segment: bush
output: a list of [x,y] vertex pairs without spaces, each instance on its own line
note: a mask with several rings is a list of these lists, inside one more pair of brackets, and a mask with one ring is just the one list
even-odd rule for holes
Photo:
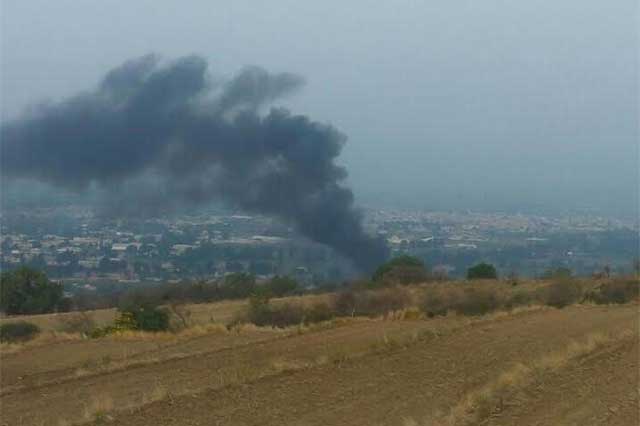
[[351,290],[338,293],[334,298],[333,302],[334,308],[338,316],[355,316],[356,314],[358,302],[356,292]]
[[519,306],[527,306],[532,304],[533,299],[532,295],[528,292],[524,291],[516,291],[511,295],[505,303],[505,307],[509,309]]
[[443,289],[445,288],[428,288],[425,293],[423,302],[420,307],[423,312],[429,317],[440,316],[446,315],[449,309],[451,309],[455,303],[455,300],[461,297],[462,290],[454,288]]
[[594,291],[588,295],[588,299],[598,304],[621,304],[626,303],[638,298],[640,291],[640,283],[636,280],[626,280],[621,279],[602,284]]
[[130,312],[120,312],[115,321],[114,325],[97,328],[93,329],[90,334],[90,337],[95,338],[100,338],[115,333],[132,330],[137,330],[138,328],[137,324],[132,313]]
[[472,316],[477,315],[482,315],[499,309],[502,305],[499,295],[494,289],[474,288],[465,288],[462,297],[454,302],[453,309],[459,314]]
[[494,311],[504,307],[511,307],[509,303],[514,304],[515,300],[508,300],[505,304],[505,298],[497,288],[490,287],[486,288],[463,288],[451,286],[447,288],[435,288],[427,289],[425,296],[420,308],[428,317],[432,317],[442,315],[446,315],[448,311],[452,311],[458,314],[471,316],[478,315],[482,315]]
[[402,309],[410,305],[411,299],[410,294],[403,288],[396,287],[377,290],[355,291],[349,291],[340,293],[334,297],[333,302],[334,308],[338,316],[371,316],[384,315],[390,312]]
[[306,310],[305,315],[305,323],[314,323],[326,321],[330,320],[335,317],[335,313],[328,304],[324,303],[314,303],[310,308]]
[[154,332],[165,331],[169,329],[169,314],[166,310],[159,308],[145,308],[143,307],[135,311],[131,312],[135,325],[135,329]]
[[410,305],[411,298],[408,292],[401,288],[396,287],[375,291],[370,291],[362,294],[362,300],[360,306],[360,314],[370,316],[385,315],[391,312],[403,309]]
[[80,312],[76,313],[72,313],[64,316],[61,316],[59,320],[61,324],[60,331],[70,333],[74,333],[89,334],[96,328],[95,323],[91,317],[85,312]]
[[170,324],[170,316],[168,311],[163,308],[148,306],[140,306],[136,307],[130,307],[125,311],[120,311],[113,325],[94,329],[90,333],[90,337],[95,338],[100,338],[115,333],[132,330],[148,331],[153,332],[168,331]]
[[562,308],[580,301],[583,295],[583,291],[581,285],[574,281],[560,281],[550,285],[546,289],[546,296],[544,299],[545,304],[551,306],[558,308]]
[[247,320],[252,323],[259,326],[270,326],[282,328],[293,325],[314,323],[328,320],[334,317],[334,313],[328,305],[324,303],[319,303],[315,304],[309,308],[290,304],[285,304],[277,306],[273,306],[266,297],[254,296],[250,300],[249,307],[247,314]]
[[39,327],[34,324],[23,321],[18,322],[8,323],[0,325],[0,342],[12,343],[30,340],[37,335],[40,331]]
[[281,297],[287,295],[293,294],[298,288],[298,283],[293,279],[289,277],[283,276],[274,276],[265,286],[270,294],[275,297]]
[[478,279],[497,279],[497,273],[496,268],[492,265],[484,262],[476,265],[472,267],[467,270],[467,279],[471,280]]

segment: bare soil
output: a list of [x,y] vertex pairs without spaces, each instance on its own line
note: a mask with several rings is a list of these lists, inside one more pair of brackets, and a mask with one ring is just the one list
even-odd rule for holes
[[161,344],[152,340],[134,343],[136,353],[98,368],[85,368],[87,353],[99,358],[131,343],[100,340],[52,344],[2,358],[1,423],[5,425],[59,425],[90,421],[118,425],[336,425],[427,425],[440,418],[468,395],[516,364],[531,362],[595,333],[612,333],[624,329],[633,330],[634,337],[597,350],[548,375],[533,391],[525,392],[484,423],[497,425],[576,424],[638,424],[638,304],[619,306],[574,306],[560,310],[545,308],[473,319],[455,317],[427,320],[351,320],[316,329],[274,331],[258,329],[235,333],[213,333]]

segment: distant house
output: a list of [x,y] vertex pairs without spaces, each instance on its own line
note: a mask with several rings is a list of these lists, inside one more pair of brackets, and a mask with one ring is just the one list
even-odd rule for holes
[[116,243],[112,244],[111,250],[117,252],[126,252],[130,245],[131,244],[125,243]]

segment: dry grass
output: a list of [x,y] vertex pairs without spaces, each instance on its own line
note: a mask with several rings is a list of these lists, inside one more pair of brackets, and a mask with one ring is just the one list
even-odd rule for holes
[[[64,328],[68,321],[78,316],[79,312],[70,312],[66,313],[56,313],[33,315],[20,315],[19,319],[35,324],[43,331],[59,331]],[[99,310],[87,311],[86,314],[97,326],[104,326],[110,324],[115,320],[116,314],[116,309],[101,309]],[[16,316],[7,316],[9,317],[0,318],[0,324],[13,321],[18,317]]]
[[168,388],[164,385],[159,382],[156,382],[151,390],[147,393],[142,396],[141,404],[144,405],[167,399],[171,400],[173,397]]
[[110,417],[108,413],[114,409],[114,405],[112,397],[108,395],[101,395],[93,397],[85,407],[83,417],[84,422],[94,422],[98,424],[104,423],[110,419]]
[[3,355],[17,353],[33,347],[81,340],[86,339],[80,333],[70,333],[54,331],[47,331],[39,334],[31,340],[19,343],[0,343],[0,356]]
[[479,424],[485,419],[504,410],[510,400],[532,384],[542,381],[545,375],[562,368],[578,358],[593,352],[602,347],[613,342],[629,338],[634,336],[633,330],[623,330],[622,332],[607,335],[599,333],[590,334],[584,341],[573,341],[563,350],[547,355],[532,363],[526,364],[517,363],[493,381],[467,395],[455,406],[447,416],[432,423],[433,425],[450,426],[473,425]]

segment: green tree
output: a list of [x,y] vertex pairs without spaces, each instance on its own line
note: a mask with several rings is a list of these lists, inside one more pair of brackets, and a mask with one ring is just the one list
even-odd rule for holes
[[392,259],[378,267],[371,278],[375,283],[384,285],[397,283],[404,284],[418,283],[426,281],[429,277],[428,271],[423,262],[419,259],[415,257],[407,255],[402,255]]
[[558,268],[549,269],[543,274],[543,278],[548,279],[568,279],[572,277],[572,272],[569,268],[565,267],[556,267]]
[[294,293],[298,289],[298,284],[296,280],[292,278],[285,276],[275,276],[265,285],[270,294],[275,297],[280,297]]
[[225,298],[245,298],[250,296],[255,291],[255,278],[252,274],[244,273],[232,273],[224,277],[223,291]]
[[471,280],[478,279],[497,279],[498,275],[495,267],[491,264],[483,262],[472,267],[467,270],[467,279]]
[[54,312],[63,298],[63,285],[49,280],[43,272],[27,267],[22,267],[15,270],[5,272],[0,275],[0,307],[6,314],[36,314]]

